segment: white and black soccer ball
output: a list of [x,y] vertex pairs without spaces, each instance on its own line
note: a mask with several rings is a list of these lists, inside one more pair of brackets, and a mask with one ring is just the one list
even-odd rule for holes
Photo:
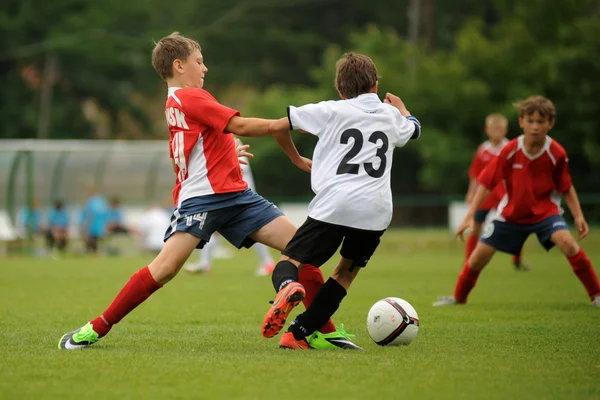
[[417,334],[419,329],[419,320],[417,312],[411,304],[402,299],[394,297],[388,297],[377,302],[370,308],[367,318],[367,329],[369,334],[373,341],[382,346],[392,346],[407,345],[413,341]]

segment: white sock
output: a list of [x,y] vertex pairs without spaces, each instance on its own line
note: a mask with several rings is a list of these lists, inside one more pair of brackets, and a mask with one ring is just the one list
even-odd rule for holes
[[271,264],[274,262],[269,251],[268,247],[261,243],[255,243],[253,247],[258,256],[260,260],[260,265],[263,266],[267,264]]
[[200,265],[207,267],[211,266],[212,261],[212,257],[214,249],[218,246],[218,236],[213,235],[208,243],[206,243],[204,247],[200,252]]

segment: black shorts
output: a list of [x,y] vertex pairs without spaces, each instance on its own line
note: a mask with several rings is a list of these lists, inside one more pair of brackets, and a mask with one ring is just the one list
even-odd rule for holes
[[364,268],[375,251],[385,230],[377,231],[364,230],[326,223],[308,217],[281,254],[287,256],[304,264],[309,264],[319,267],[329,260],[335,253],[341,244],[340,255],[345,258],[352,260],[355,266]]

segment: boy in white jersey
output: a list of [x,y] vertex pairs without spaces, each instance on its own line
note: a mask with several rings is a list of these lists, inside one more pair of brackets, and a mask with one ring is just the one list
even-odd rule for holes
[[[298,282],[298,272],[306,263],[319,267],[332,257],[341,244],[341,259],[330,279],[323,285],[306,311],[298,316],[281,339],[280,348],[310,349],[308,338],[334,314],[360,268],[365,267],[378,245],[392,218],[392,197],[390,179],[394,147],[402,147],[411,139],[418,139],[420,132],[420,125],[417,119],[411,116],[400,98],[388,93],[382,103],[377,95],[378,77],[376,66],[369,57],[348,52],[337,63],[335,86],[342,100],[310,104],[297,108],[288,106],[288,118],[281,119],[279,123],[289,123],[290,128],[313,134],[319,138],[313,157],[311,184],[316,195],[310,204],[308,217],[283,252],[283,256],[275,268],[272,278],[277,295],[262,324],[262,335],[267,338],[274,337],[282,328],[288,314],[304,298],[305,288]],[[352,349],[361,349],[357,346],[348,346]]]

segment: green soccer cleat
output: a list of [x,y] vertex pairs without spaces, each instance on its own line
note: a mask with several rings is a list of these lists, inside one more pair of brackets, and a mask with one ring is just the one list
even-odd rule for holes
[[93,329],[92,325],[88,322],[87,324],[80,328],[74,331],[64,334],[61,338],[58,345],[58,349],[73,350],[82,349],[91,345],[99,340],[99,336]]
[[309,346],[314,349],[337,349],[364,350],[351,341],[355,335],[349,334],[344,330],[344,325],[342,324],[338,327],[337,331],[326,334],[317,331],[311,335],[308,339]]

